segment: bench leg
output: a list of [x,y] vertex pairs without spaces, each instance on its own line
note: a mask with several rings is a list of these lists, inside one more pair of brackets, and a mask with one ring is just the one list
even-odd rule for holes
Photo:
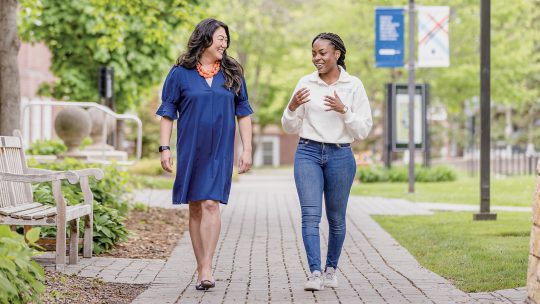
[[84,232],[83,253],[83,257],[87,258],[91,258],[92,257],[93,247],[93,214],[92,214],[85,216],[85,227]]
[[60,220],[57,224],[56,229],[57,227],[56,236],[56,270],[59,271],[63,271],[65,267],[66,259],[66,222],[62,220]]
[[79,229],[79,220],[78,218],[71,221],[70,222],[70,241],[69,260],[69,264],[77,264],[78,262],[78,251]]

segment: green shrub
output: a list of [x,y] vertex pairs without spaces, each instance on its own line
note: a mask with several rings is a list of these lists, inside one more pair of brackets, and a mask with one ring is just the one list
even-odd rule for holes
[[136,189],[163,189],[172,190],[174,182],[174,178],[162,177],[155,177],[140,175],[131,175],[130,178],[130,182],[132,186]]
[[133,165],[128,168],[128,172],[141,175],[158,176],[165,174],[166,172],[162,169],[160,159],[156,158],[152,159],[142,159],[138,161]]
[[124,221],[125,219],[119,215],[117,211],[113,209],[94,202],[93,237],[93,252],[97,254],[108,251],[114,247],[114,245],[127,239],[128,232],[125,228]]
[[[7,225],[0,225],[0,303],[27,303],[31,302],[35,303],[39,302],[40,296],[45,290],[43,283],[44,279],[44,270],[31,258],[34,252],[25,242],[23,236],[11,231]],[[29,243],[34,244],[39,237],[39,228],[33,228],[28,232],[27,237]]]
[[61,140],[55,139],[49,140],[38,140],[32,143],[28,149],[26,150],[26,154],[35,155],[56,155],[66,152],[67,148]]
[[415,180],[419,182],[432,182],[455,181],[457,178],[457,173],[449,167],[443,166],[437,166],[428,168],[422,167],[417,170],[415,174]]
[[388,181],[393,182],[407,182],[408,180],[408,168],[404,167],[393,167],[389,169],[388,170]]
[[370,183],[379,182],[383,182],[388,181],[388,176],[387,171],[380,167],[362,167],[357,170],[357,174],[358,178],[361,182]]
[[[94,253],[98,254],[109,250],[117,243],[126,239],[128,234],[124,224],[124,218],[129,208],[128,200],[131,200],[129,181],[129,174],[126,172],[120,172],[113,166],[101,166],[105,173],[104,177],[100,182],[90,177],[90,186],[94,195],[93,246]],[[55,204],[50,183],[33,184],[34,200],[41,203],[53,205]],[[71,185],[66,182],[62,182],[62,190],[65,198],[69,205],[79,204],[83,202],[84,198],[79,185]],[[40,167],[53,170],[67,170],[80,169],[90,167],[97,167],[94,165],[87,165],[79,161],[72,159],[67,159],[63,162],[39,165]],[[43,227],[42,236],[54,237],[56,232],[54,227]],[[83,233],[84,221],[81,221],[79,229]]]
[[[397,167],[393,167],[389,169],[382,167],[362,167],[357,169],[357,176],[360,182],[366,183],[385,182],[408,182],[408,167],[403,166]],[[449,167],[443,166],[425,167],[415,166],[415,182],[434,182],[453,181],[457,179],[457,175],[455,171]]]

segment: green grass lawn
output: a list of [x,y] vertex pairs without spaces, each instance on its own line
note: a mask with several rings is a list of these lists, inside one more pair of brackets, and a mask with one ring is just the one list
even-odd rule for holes
[[[415,183],[415,194],[408,194],[408,183],[365,183],[352,185],[351,195],[377,196],[395,198],[401,198],[416,202],[433,202],[463,204],[479,204],[480,199],[479,192],[479,179],[463,176],[459,176],[458,180],[451,182],[427,183]],[[530,206],[532,203],[536,178],[534,175],[528,176],[512,177],[501,179],[491,178],[491,204],[501,206]]]
[[446,278],[463,291],[472,292],[491,291],[525,286],[527,269],[531,215],[527,213],[515,213],[499,212],[497,221],[473,221],[471,213],[467,212],[441,212],[431,216],[374,216],[374,219],[402,245],[412,253],[421,265]]

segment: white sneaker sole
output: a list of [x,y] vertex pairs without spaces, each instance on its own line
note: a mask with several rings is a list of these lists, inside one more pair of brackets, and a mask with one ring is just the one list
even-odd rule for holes
[[324,290],[324,285],[318,288],[316,287],[304,287],[304,290],[307,291],[319,291]]
[[336,281],[335,283],[333,282],[325,282],[324,285],[325,287],[330,288],[338,288],[338,284],[339,285]]

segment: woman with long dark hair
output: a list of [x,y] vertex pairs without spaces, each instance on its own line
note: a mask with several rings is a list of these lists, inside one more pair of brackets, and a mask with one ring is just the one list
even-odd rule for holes
[[252,164],[251,149],[251,120],[249,115],[253,113],[249,104],[242,66],[225,52],[230,44],[230,37],[227,25],[215,19],[204,19],[197,25],[189,40],[186,52],[180,56],[166,78],[162,95],[162,103],[156,114],[162,117],[160,124],[160,142],[161,164],[164,170],[172,172],[171,152],[169,145],[173,122],[177,118],[177,156],[176,177],[173,189],[173,204],[189,204],[189,230],[197,265],[198,278],[195,286],[199,291],[215,287],[212,268],[212,261],[221,229],[220,204],[227,204],[230,192],[234,153],[235,117],[237,117],[243,150],[238,162],[238,173],[248,172]]
[[[303,289],[311,291],[321,290],[325,287],[338,288],[336,270],[346,234],[346,211],[349,194],[356,171],[356,164],[350,145],[356,139],[364,139],[368,134],[372,126],[371,108],[361,80],[347,73],[345,62],[346,48],[340,37],[332,33],[321,33],[312,40],[312,62],[317,70],[300,79],[282,117],[283,128],[288,133],[298,133],[300,138],[294,161],[294,176],[302,214],[302,235],[310,270],[310,274]],[[321,219],[323,194],[329,227],[327,258],[323,274],[321,267],[319,224]]]

